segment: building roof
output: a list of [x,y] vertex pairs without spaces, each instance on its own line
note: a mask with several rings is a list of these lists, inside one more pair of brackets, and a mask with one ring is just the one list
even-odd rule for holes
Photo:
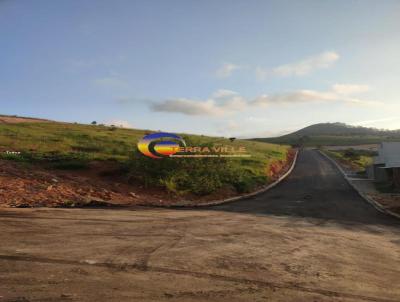
[[400,168],[400,142],[383,142],[380,146],[378,150],[378,156],[374,158],[374,164],[385,164],[385,168]]

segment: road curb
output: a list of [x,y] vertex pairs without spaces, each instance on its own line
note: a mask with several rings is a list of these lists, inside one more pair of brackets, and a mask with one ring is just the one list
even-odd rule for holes
[[400,219],[400,215],[389,210],[385,208],[379,203],[377,201],[370,197],[361,190],[355,185],[352,182],[348,177],[347,175],[341,166],[332,158],[331,157],[320,150],[318,150],[319,153],[335,165],[335,166],[342,174],[351,187],[368,203],[374,207],[377,210],[381,212],[395,217],[399,219]]
[[278,185],[281,182],[289,176],[295,167],[298,158],[299,150],[297,150],[291,166],[289,170],[286,173],[281,176],[274,182],[256,191],[243,195],[233,197],[225,199],[219,200],[210,201],[205,203],[196,204],[192,204],[188,203],[188,204],[177,205],[165,206],[168,207],[176,208],[185,207],[191,207],[189,208],[198,207],[205,207],[223,204],[236,201],[245,199],[258,195],[267,191]]

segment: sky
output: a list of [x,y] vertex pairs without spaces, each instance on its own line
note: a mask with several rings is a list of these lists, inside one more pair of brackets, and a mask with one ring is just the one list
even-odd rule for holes
[[61,121],[85,123],[97,122],[136,128],[224,136],[249,137],[264,137],[280,135],[318,122],[343,122],[348,124],[389,129],[400,129],[400,1],[304,0],[279,1],[235,0],[128,1],[50,0],[25,1],[21,0],[0,0],[0,114],[5,114],[46,118]]

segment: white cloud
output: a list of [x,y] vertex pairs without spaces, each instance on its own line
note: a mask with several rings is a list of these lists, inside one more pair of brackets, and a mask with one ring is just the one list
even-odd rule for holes
[[255,98],[252,103],[257,106],[263,106],[277,104],[292,104],[296,103],[319,102],[325,102],[330,101],[345,102],[350,104],[369,105],[377,105],[382,104],[381,102],[372,100],[366,100],[352,97],[336,92],[333,85],[332,90],[325,91],[305,90],[301,90],[279,94],[275,94],[270,96],[266,95],[262,95]]
[[385,118],[375,119],[359,121],[358,122],[354,122],[352,123],[353,125],[362,126],[372,125],[378,123],[383,122],[392,121],[400,119],[399,117],[387,117]]
[[188,115],[222,115],[245,109],[247,105],[246,100],[242,97],[237,95],[233,95],[229,98],[225,97],[223,99],[211,98],[204,101],[200,101],[191,99],[182,98],[166,100],[166,101],[159,103],[151,103],[151,109],[156,112],[169,112],[180,113]]
[[368,85],[348,84],[336,84],[332,86],[332,90],[335,92],[339,94],[346,95],[356,94],[366,92],[370,90],[370,88]]
[[288,104],[310,102],[315,102],[337,100],[336,96],[330,92],[322,92],[311,90],[299,90],[299,91],[277,94],[269,96],[267,95],[262,95],[254,99],[253,102],[254,105],[261,106],[277,104]]
[[[343,93],[343,88],[339,94],[337,91],[338,85],[333,85],[331,89],[326,91],[306,90],[300,90],[269,95],[264,94],[251,99],[247,99],[235,92],[228,90],[219,90],[212,94],[211,97],[205,100],[197,100],[182,98],[172,99],[157,103],[151,103],[151,110],[158,112],[169,112],[180,113],[188,115],[222,115],[235,113],[254,108],[259,108],[277,105],[287,104],[310,103],[339,102],[356,105],[381,105],[382,103],[375,101],[361,99],[353,97]],[[345,87],[349,88],[347,92],[357,93],[357,89],[350,90],[353,85],[342,84],[341,88]],[[357,85],[359,93],[364,85]]]
[[104,123],[104,124],[109,126],[113,125],[117,127],[124,128],[133,128],[133,125],[129,122],[125,120],[110,120],[105,122]]
[[221,110],[215,104],[214,100],[198,101],[190,99],[180,98],[178,99],[172,99],[159,103],[155,103],[151,104],[151,109],[156,112],[163,112],[180,113],[188,115],[218,115],[222,114]]
[[225,89],[220,89],[218,90],[212,94],[212,97],[215,98],[221,98],[230,97],[234,95],[238,95],[238,93],[234,91]]
[[309,57],[297,62],[281,65],[271,69],[264,69],[260,67],[256,67],[256,75],[258,79],[263,80],[270,76],[278,76],[282,77],[297,76],[302,76],[307,75],[311,73],[316,70],[330,67],[339,59],[339,55],[335,52],[331,51],[327,51],[314,56]]
[[229,99],[228,99],[221,104],[220,105],[221,108],[225,110],[232,111],[238,111],[246,109],[247,105],[248,105],[246,100],[244,97],[237,95],[238,96],[234,96]]
[[241,66],[231,63],[224,63],[216,72],[216,76],[220,78],[226,78],[232,75],[235,70],[241,69]]

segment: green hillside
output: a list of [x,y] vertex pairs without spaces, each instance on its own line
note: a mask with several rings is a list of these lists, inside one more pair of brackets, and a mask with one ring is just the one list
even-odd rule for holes
[[[30,152],[36,154],[48,154],[59,153],[63,154],[72,153],[85,153],[90,159],[103,160],[124,160],[128,158],[130,153],[136,149],[137,141],[146,134],[153,133],[149,130],[143,130],[129,129],[96,125],[75,124],[51,122],[43,123],[28,123],[0,124],[0,150],[5,151],[9,151]],[[236,140],[232,143],[228,138],[181,134],[184,139],[197,142],[201,144],[210,143],[233,146],[245,146],[247,150],[252,156],[252,160],[257,160],[282,159],[286,153],[287,147],[244,140]]]
[[[279,145],[243,140],[236,140],[232,142],[227,138],[181,134],[189,145],[213,145],[244,146],[251,157],[247,158],[211,159],[188,159],[170,158],[159,160],[148,158],[139,153],[136,145],[139,139],[152,131],[117,128],[99,125],[90,125],[48,122],[6,123],[0,124],[0,158],[30,163],[49,164],[52,168],[73,169],[84,169],[90,161],[112,161],[124,165],[133,178],[148,185],[162,185],[175,192],[183,191],[204,193],[209,193],[227,184],[233,184],[241,191],[246,191],[259,184],[268,181],[270,166],[277,162],[285,162],[290,147]],[[7,154],[6,151],[16,151],[22,154]],[[207,189],[196,189],[207,185]]]

